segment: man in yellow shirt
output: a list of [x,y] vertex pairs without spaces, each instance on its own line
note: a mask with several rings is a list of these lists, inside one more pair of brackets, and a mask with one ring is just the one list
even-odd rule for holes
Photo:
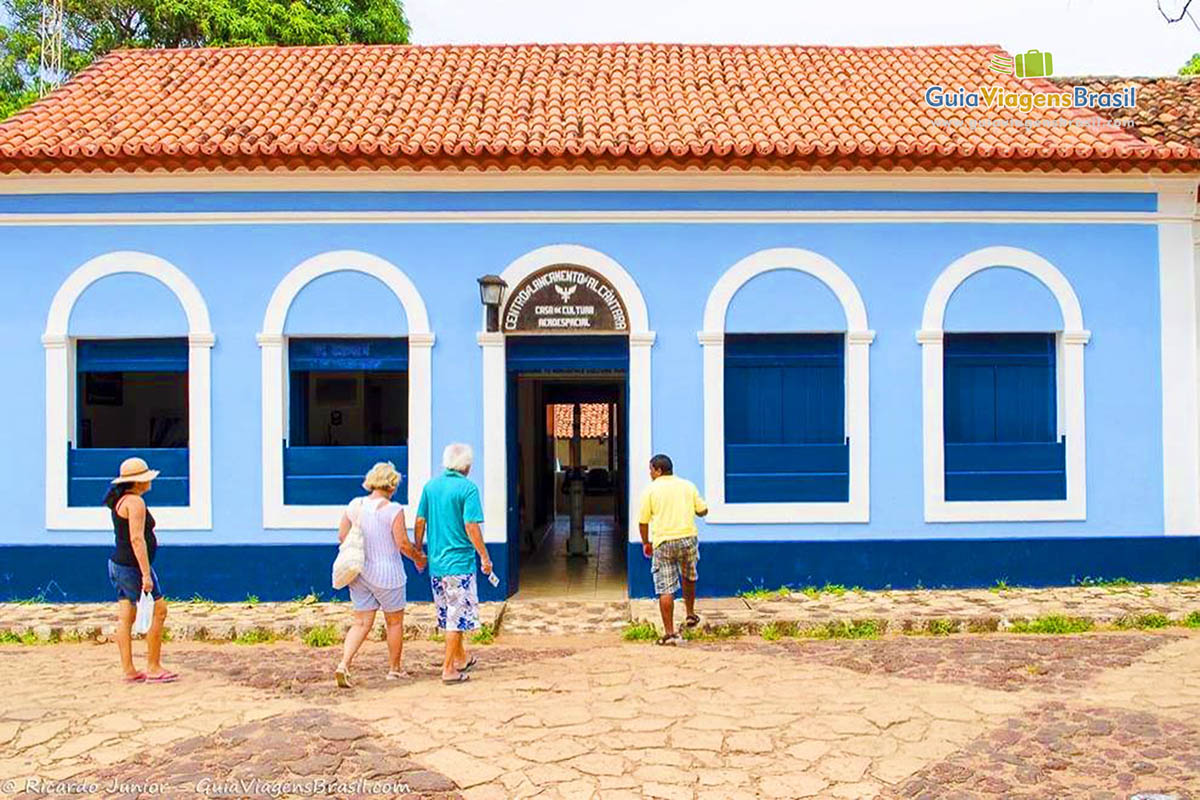
[[657,454],[650,461],[651,484],[642,495],[638,520],[644,555],[652,560],[652,574],[664,627],[664,636],[657,641],[661,645],[677,645],[681,639],[674,629],[674,595],[681,587],[687,614],[685,627],[694,627],[700,620],[694,609],[698,554],[698,533],[694,517],[706,515],[709,509],[694,484],[673,474],[673,463],[667,455]]

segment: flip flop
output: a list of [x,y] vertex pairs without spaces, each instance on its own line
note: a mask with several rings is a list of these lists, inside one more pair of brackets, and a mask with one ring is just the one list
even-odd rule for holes
[[179,679],[179,675],[168,671],[152,677],[148,676],[144,679],[146,683],[169,683],[174,682]]
[[451,685],[464,683],[470,681],[470,676],[464,672],[460,672],[457,678],[443,678],[442,680],[443,684]]
[[477,663],[477,657],[471,656],[467,662],[461,667],[457,669],[461,673],[465,673],[470,671]]
[[335,670],[335,682],[339,688],[352,688],[352,682],[350,674],[346,667],[339,665]]
[[143,672],[139,672],[131,676],[126,676],[122,679],[126,683],[142,683],[147,681],[147,675]]

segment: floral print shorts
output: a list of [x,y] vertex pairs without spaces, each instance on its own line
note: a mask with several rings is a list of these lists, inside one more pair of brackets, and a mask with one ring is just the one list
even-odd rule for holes
[[463,632],[478,629],[480,625],[479,620],[477,588],[474,574],[460,575],[431,576],[432,591],[437,615],[437,627],[442,630]]

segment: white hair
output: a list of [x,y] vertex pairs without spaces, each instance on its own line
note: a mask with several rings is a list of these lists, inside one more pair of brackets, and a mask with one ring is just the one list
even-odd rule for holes
[[462,443],[452,443],[443,450],[443,466],[447,469],[465,473],[471,466],[473,462],[473,450],[469,445]]

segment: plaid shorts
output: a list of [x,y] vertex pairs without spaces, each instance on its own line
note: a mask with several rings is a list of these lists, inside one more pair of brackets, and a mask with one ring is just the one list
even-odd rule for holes
[[681,578],[694,582],[698,579],[697,563],[699,559],[698,544],[698,537],[693,536],[664,542],[653,549],[652,562],[652,575],[656,595],[673,594],[681,588]]
[[480,628],[478,608],[477,588],[474,574],[430,577],[437,616],[437,628],[450,632],[461,632],[474,630]]

